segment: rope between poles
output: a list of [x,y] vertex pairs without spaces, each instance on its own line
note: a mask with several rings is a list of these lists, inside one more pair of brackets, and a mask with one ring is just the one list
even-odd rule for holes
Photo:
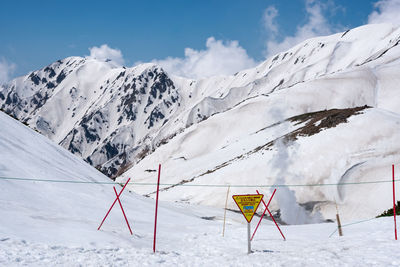
[[[369,218],[371,219],[361,220],[363,221],[358,221],[342,225],[341,227],[343,228],[344,227],[356,224],[358,224],[362,223],[376,219],[378,218]],[[336,228],[329,236],[329,238],[335,233],[336,233],[338,229]]]
[[[317,184],[287,184],[265,185],[236,185],[200,184],[180,184],[160,183],[160,185],[169,186],[181,186],[204,187],[255,187],[259,188],[266,187],[305,187],[328,186],[355,185],[358,184],[367,184],[390,183],[394,180],[382,180],[380,181],[352,182],[350,183],[339,183]],[[42,179],[33,178],[11,177],[6,177],[0,176],[0,180],[28,181],[33,182],[39,182],[62,183],[85,184],[111,184],[109,185],[121,184],[119,183],[110,181],[110,182],[85,181],[69,180]],[[342,225],[341,228],[346,227],[351,225],[363,223],[369,221],[376,219],[377,218],[371,218],[366,220],[358,221]],[[136,185],[158,185],[155,183],[149,183],[129,182],[129,184]],[[329,238],[338,231],[337,227],[329,236]],[[396,179],[395,182],[400,181],[400,179]]]
[[[219,184],[182,184],[164,183],[160,183],[161,186],[178,186],[201,187],[248,187],[258,188],[273,187],[306,187],[329,186],[337,186],[367,184],[392,183],[392,180],[381,180],[379,181],[353,182],[341,183],[315,184],[269,184],[247,185],[239,185]],[[31,178],[11,177],[4,177],[0,176],[0,180],[8,180],[25,181],[40,182],[63,183],[88,184],[110,184],[114,185],[120,183],[110,181],[110,182],[85,181],[73,180],[66,180],[44,179]],[[157,185],[156,183],[147,183],[133,182],[129,182],[129,184],[142,186]],[[394,181],[396,182],[400,181],[400,178]]]

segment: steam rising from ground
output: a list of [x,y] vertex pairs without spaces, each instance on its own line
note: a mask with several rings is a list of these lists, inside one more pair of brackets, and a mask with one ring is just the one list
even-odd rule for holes
[[[322,221],[322,217],[319,213],[311,214],[311,212],[306,210],[303,206],[300,206],[296,199],[295,192],[286,186],[277,187],[276,195],[276,199],[280,208],[281,218],[283,221],[289,224],[298,224],[317,223]],[[286,140],[283,136],[273,143],[277,151],[277,152],[272,161],[272,166],[276,171],[275,185],[286,185],[286,178],[295,176],[295,174],[289,172],[290,166],[292,162],[289,151],[290,146],[293,149],[291,154],[294,155],[296,147],[294,143]],[[273,110],[272,113],[274,117],[279,117],[278,121],[283,121],[282,113],[277,110]]]

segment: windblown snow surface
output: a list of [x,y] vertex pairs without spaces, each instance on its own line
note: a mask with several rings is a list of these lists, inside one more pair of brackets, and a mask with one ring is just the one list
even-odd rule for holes
[[[283,241],[276,228],[268,221],[263,221],[252,243],[253,254],[247,255],[246,226],[242,215],[228,211],[225,237],[221,236],[223,210],[201,206],[161,202],[158,221],[157,253],[152,253],[154,201],[127,191],[123,193],[121,200],[134,233],[130,235],[118,206],[113,209],[101,230],[97,232],[97,227],[115,197],[110,180],[77,157],[11,118],[0,112],[0,177],[0,266],[209,266],[266,266],[313,266],[400,265],[397,253],[400,244],[392,239],[393,226],[391,218],[377,219],[344,228],[345,237],[329,236],[335,229],[335,223],[281,226],[287,240]],[[7,180],[6,177],[51,180],[59,182]],[[259,217],[254,217],[253,228]],[[66,183],[61,181],[73,181],[76,183]],[[79,183],[75,182],[98,182],[94,183]]]

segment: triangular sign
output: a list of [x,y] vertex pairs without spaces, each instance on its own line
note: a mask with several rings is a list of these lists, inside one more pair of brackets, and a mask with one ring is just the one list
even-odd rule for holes
[[260,194],[250,194],[248,195],[234,195],[232,196],[235,202],[244,216],[247,222],[250,223],[264,195]]

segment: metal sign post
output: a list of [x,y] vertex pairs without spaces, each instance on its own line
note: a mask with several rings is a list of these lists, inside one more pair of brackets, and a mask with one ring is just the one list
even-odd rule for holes
[[252,251],[251,252],[251,247],[250,232],[251,232],[250,227],[250,222],[248,222],[247,226],[248,242],[248,253],[249,255]]
[[247,222],[248,248],[248,254],[252,253],[251,252],[251,247],[250,224],[253,217],[259,205],[262,200],[263,196],[262,194],[250,194],[248,195],[236,195],[232,196],[233,199],[243,215]]

